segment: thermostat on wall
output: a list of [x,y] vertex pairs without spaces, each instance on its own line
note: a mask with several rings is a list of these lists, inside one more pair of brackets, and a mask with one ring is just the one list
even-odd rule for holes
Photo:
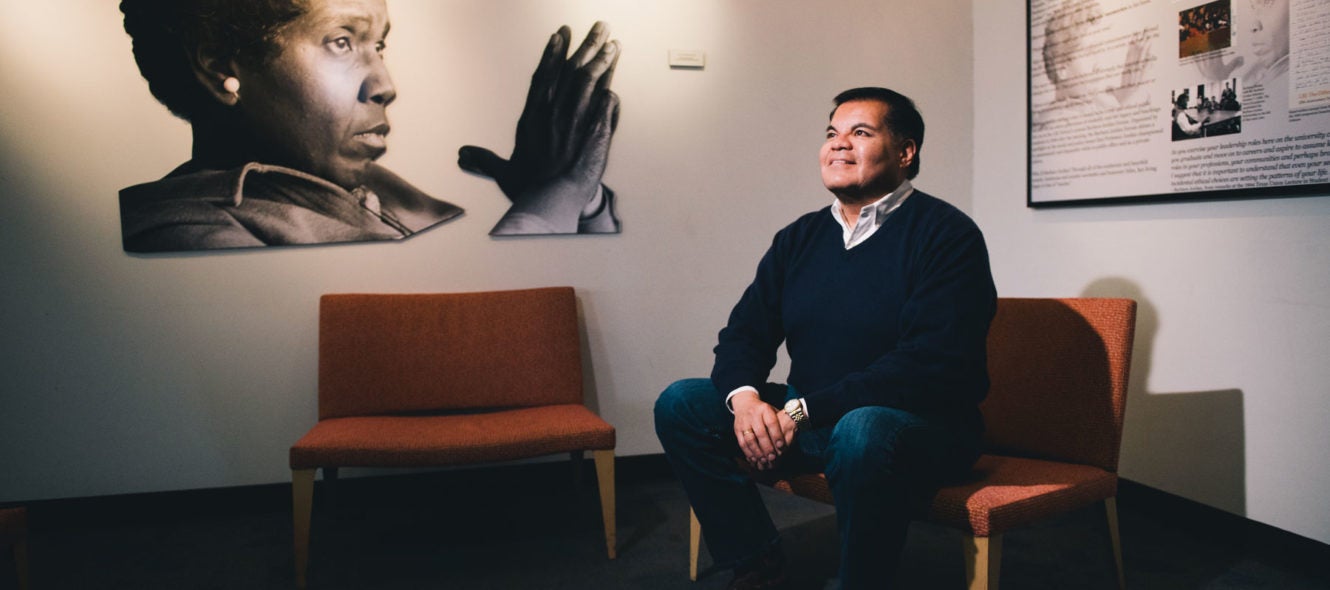
[[676,68],[703,69],[705,66],[705,61],[706,57],[705,52],[698,50],[669,50],[669,67]]

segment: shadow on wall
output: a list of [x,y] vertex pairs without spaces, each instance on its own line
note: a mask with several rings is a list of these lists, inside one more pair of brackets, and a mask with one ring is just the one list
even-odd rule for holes
[[593,354],[588,326],[586,300],[583,293],[577,293],[576,298],[577,320],[579,336],[579,350],[581,358],[581,368],[583,383],[583,399],[586,406],[598,415],[604,416],[600,407],[594,367],[592,363]]
[[1135,282],[1117,276],[1095,280],[1081,294],[1085,297],[1125,297],[1138,301],[1137,325],[1122,444],[1120,473],[1129,479],[1239,515],[1246,516],[1246,480],[1243,393],[1237,389],[1185,392],[1154,392],[1147,389],[1153,357],[1153,344],[1161,324],[1157,310]]

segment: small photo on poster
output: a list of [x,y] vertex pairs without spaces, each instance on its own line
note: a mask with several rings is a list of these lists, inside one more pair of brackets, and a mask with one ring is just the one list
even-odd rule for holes
[[1179,58],[1185,58],[1200,54],[1229,48],[1232,43],[1232,18],[1230,0],[1218,0],[1179,12]]
[[1242,108],[1238,96],[1239,81],[1235,78],[1218,84],[1198,84],[1194,87],[1187,87],[1171,92],[1172,107],[1171,112],[1172,141],[1177,141],[1241,133]]

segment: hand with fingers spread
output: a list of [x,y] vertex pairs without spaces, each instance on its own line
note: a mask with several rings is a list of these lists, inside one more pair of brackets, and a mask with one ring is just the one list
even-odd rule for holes
[[1245,57],[1241,55],[1232,56],[1217,51],[1197,56],[1195,63],[1200,74],[1207,80],[1225,80],[1233,76],[1235,71],[1239,70],[1245,64]]
[[1148,100],[1142,87],[1148,82],[1147,73],[1151,68],[1155,59],[1151,50],[1153,38],[1153,34],[1148,30],[1143,30],[1135,33],[1131,36],[1119,86],[1109,91],[1117,100],[1120,105],[1136,104]]
[[491,234],[537,233],[577,233],[580,221],[606,209],[606,192],[601,186],[611,139],[618,121],[619,99],[609,88],[620,51],[619,42],[609,39],[607,25],[598,21],[570,57],[571,31],[564,25],[550,39],[532,79],[524,110],[518,122],[513,152],[507,160],[485,148],[468,145],[459,149],[459,164],[464,170],[494,179],[513,205]]
[[792,418],[784,412],[762,401],[755,392],[742,392],[735,395],[730,402],[735,412],[734,431],[739,445],[750,465],[759,470],[768,470],[774,467],[777,460],[793,443],[796,430],[796,426]]

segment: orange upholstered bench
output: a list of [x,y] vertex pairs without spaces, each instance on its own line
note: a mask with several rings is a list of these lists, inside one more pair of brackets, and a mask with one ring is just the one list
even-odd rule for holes
[[575,294],[570,286],[527,290],[448,294],[332,294],[321,298],[319,342],[318,423],[291,447],[297,584],[305,587],[314,476],[317,468],[334,478],[338,467],[433,467],[498,461],[592,450],[597,470],[608,555],[615,558],[614,485],[615,429],[584,405],[580,339]]

